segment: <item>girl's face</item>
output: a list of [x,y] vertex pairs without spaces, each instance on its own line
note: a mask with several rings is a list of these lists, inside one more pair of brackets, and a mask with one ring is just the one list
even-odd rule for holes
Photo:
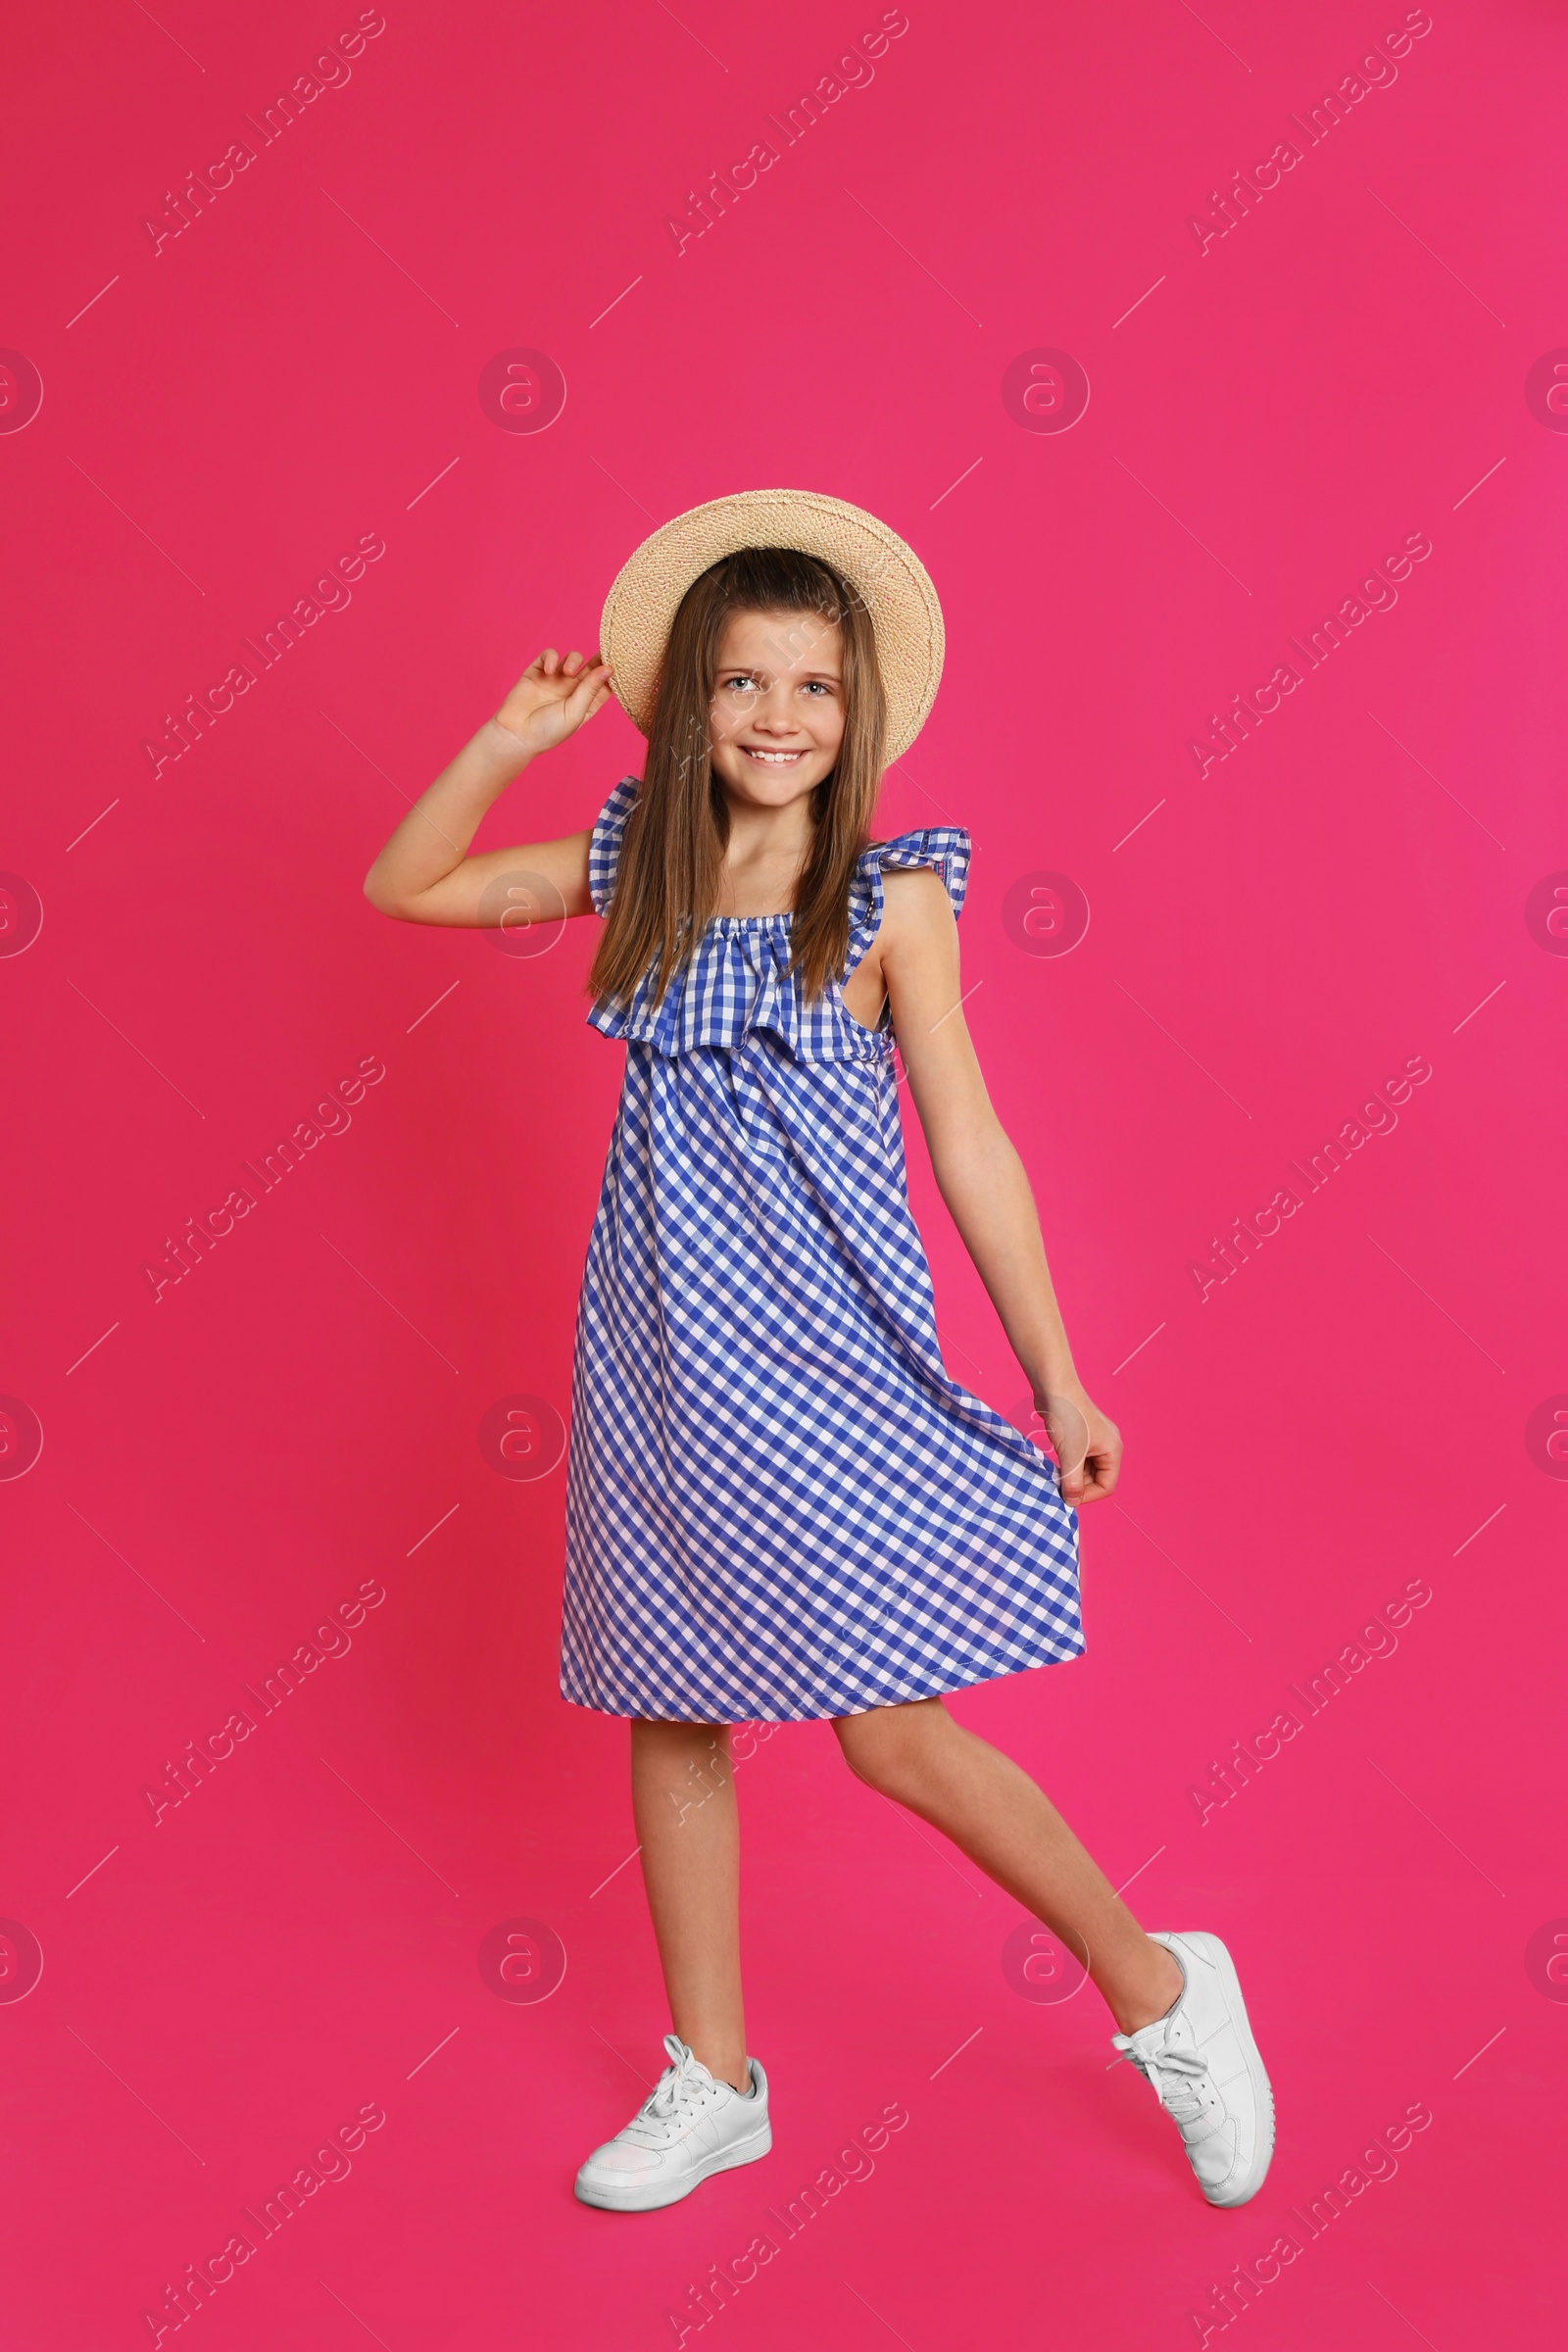
[[811,612],[745,612],[731,614],[722,633],[710,722],[712,766],[729,798],[759,807],[781,808],[809,792],[832,771],[842,744],[845,721],[842,634],[838,624]]

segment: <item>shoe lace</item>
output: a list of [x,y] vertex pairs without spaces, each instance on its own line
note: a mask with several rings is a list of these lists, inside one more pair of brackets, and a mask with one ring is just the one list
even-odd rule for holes
[[632,2127],[662,2134],[683,2120],[687,2113],[705,2103],[716,2087],[705,2071],[696,2072],[697,2063],[688,2047],[673,2034],[664,2035],[663,2044],[670,2062],[634,2119]]
[[1154,2090],[1156,2097],[1180,2126],[1197,2123],[1203,2114],[1203,2087],[1209,2073],[1208,2062],[1200,2052],[1167,2042],[1139,2050],[1136,2035],[1113,2034],[1112,2045],[1142,2073]]

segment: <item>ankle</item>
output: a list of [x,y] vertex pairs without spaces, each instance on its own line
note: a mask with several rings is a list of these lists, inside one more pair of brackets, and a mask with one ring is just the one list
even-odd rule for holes
[[710,2056],[699,2045],[691,2044],[693,2055],[708,2071],[715,2082],[727,2083],[743,2096],[752,2089],[750,2062],[743,2054],[738,2060],[725,2053],[716,2051]]
[[1120,2032],[1131,2034],[1165,2017],[1178,2002],[1186,1988],[1186,1979],[1180,1964],[1166,1946],[1147,1937],[1149,1966],[1121,1999],[1110,2003]]

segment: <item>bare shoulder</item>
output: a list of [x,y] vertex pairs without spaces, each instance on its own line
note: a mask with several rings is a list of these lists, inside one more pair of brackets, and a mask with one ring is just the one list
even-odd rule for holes
[[933,866],[909,868],[890,868],[883,870],[884,921],[901,932],[938,936],[956,927],[951,899],[941,875]]
[[884,875],[882,942],[884,956],[907,961],[952,952],[956,944],[956,920],[948,891],[940,874],[931,866],[903,869],[886,869]]

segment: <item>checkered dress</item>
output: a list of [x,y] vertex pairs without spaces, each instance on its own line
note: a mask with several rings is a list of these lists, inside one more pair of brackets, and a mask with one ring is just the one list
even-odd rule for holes
[[[840,983],[803,1006],[788,969],[791,915],[715,918],[658,1008],[645,982],[626,1003],[595,1005],[592,1025],[627,1043],[624,1084],[585,1266],[574,1351],[561,1687],[568,1700],[613,1714],[708,1722],[816,1719],[922,1697],[1074,1656],[1083,1646],[1077,1589],[1077,1513],[1060,1500],[1052,1464],[998,1413],[947,1377],[938,1344],[928,1264],[907,1205],[893,1030],[859,1025],[843,1008]],[[882,918],[884,867],[935,866],[960,910],[970,849],[962,830],[934,827],[866,850],[853,880],[847,978],[868,950]],[[589,881],[596,909],[609,906],[623,828],[640,786],[629,776],[612,794],[592,836]]]

